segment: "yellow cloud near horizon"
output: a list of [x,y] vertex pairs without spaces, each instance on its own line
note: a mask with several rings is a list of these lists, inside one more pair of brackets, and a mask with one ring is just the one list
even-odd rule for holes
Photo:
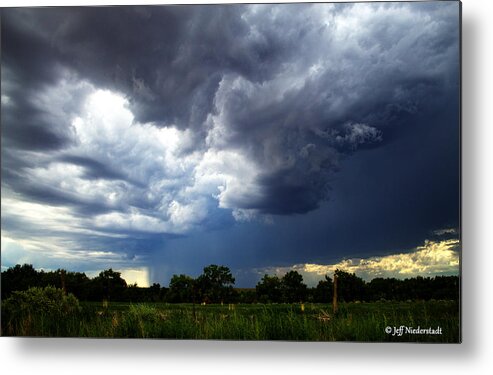
[[[149,269],[146,267],[139,267],[137,268],[118,268],[112,269],[116,272],[120,272],[122,278],[126,281],[127,285],[131,285],[136,283],[138,287],[150,287],[150,280]],[[91,270],[89,271],[85,271],[86,275],[91,278],[97,277],[102,270]]]
[[121,273],[122,278],[126,281],[128,285],[136,283],[140,287],[150,287],[149,278],[149,270],[145,267],[141,268],[133,269],[121,269],[117,271]]
[[426,240],[424,245],[417,247],[411,252],[391,254],[387,255],[367,258],[357,258],[345,259],[337,263],[328,265],[308,263],[302,264],[297,264],[290,267],[280,267],[264,269],[258,271],[265,273],[273,273],[280,276],[290,270],[295,270],[302,274],[306,283],[313,286],[327,274],[332,275],[336,269],[343,270],[347,272],[354,273],[358,276],[366,280],[370,280],[377,277],[384,277],[407,278],[418,276],[453,275],[459,273],[459,251],[460,241],[457,239],[447,239],[449,240],[436,241]]

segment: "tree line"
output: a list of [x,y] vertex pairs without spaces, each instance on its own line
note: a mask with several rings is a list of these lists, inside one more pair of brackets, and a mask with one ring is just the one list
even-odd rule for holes
[[[234,288],[235,279],[227,266],[211,265],[204,268],[202,274],[195,278],[182,274],[172,276],[168,288],[155,283],[149,287],[139,287],[135,284],[127,284],[119,272],[110,269],[102,271],[98,276],[91,278],[80,272],[72,272],[61,269],[54,271],[37,270],[31,265],[25,264],[12,267],[1,273],[1,295],[3,300],[9,297],[13,291],[26,290],[32,287],[42,287],[51,286],[62,289],[67,293],[71,293],[81,301],[159,302],[182,303],[280,303],[306,302],[331,303],[333,296],[333,280],[328,274],[313,288],[309,288],[303,281],[303,276],[293,269],[281,277],[274,275],[264,275],[254,288]],[[337,292],[338,300],[348,302],[357,301],[404,300],[459,300],[459,276],[412,277],[403,280],[394,278],[375,278],[368,282],[352,273],[337,269],[334,274],[337,278]]]

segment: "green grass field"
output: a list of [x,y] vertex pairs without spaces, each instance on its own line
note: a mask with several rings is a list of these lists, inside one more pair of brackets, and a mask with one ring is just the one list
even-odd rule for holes
[[[203,305],[151,303],[145,304],[111,303],[105,308],[99,303],[81,303],[81,311],[61,319],[54,319],[50,316],[36,315],[30,313],[22,317],[2,316],[2,334],[8,336],[87,337],[128,338],[207,339],[234,340],[281,340],[326,341],[393,342],[444,342],[457,343],[460,339],[459,304],[451,301],[403,302],[342,303],[337,314],[333,315],[330,305],[314,304],[269,304]],[[394,327],[405,326],[427,328],[441,328],[441,334],[409,334],[404,331],[401,336],[392,334]],[[385,333],[386,327],[390,327],[391,333]]]

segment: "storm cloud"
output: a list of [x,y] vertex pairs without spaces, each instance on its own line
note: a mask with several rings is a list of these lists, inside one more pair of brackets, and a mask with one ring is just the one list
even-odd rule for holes
[[[44,205],[63,210],[71,220],[67,232],[91,231],[102,237],[118,235],[145,240],[156,235],[179,237],[255,221],[267,226],[278,218],[301,216],[318,210],[333,197],[334,182],[347,160],[367,151],[383,149],[414,131],[421,136],[425,125],[412,125],[425,112],[427,120],[446,112],[458,113],[459,62],[458,5],[453,2],[424,2],[420,3],[269,4],[244,5],[21,8],[2,9],[2,230],[7,237],[9,231],[38,220],[34,217],[14,215],[15,202]],[[459,225],[456,217],[449,220],[430,220],[428,232],[439,229],[445,224]],[[444,167],[447,172],[457,168],[455,154],[448,155]],[[61,226],[54,214],[53,223],[44,223],[47,233]],[[91,246],[104,247],[83,236],[76,243],[91,242]],[[134,252],[142,251],[137,240]]]

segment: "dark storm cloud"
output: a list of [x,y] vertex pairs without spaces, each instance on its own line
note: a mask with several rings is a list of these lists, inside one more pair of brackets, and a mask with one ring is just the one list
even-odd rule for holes
[[22,194],[24,202],[31,202],[41,204],[63,207],[70,207],[78,217],[89,217],[111,211],[116,208],[108,206],[105,202],[98,200],[89,200],[84,197],[68,192],[56,187],[38,183],[34,180],[25,177],[20,174],[11,174],[8,172],[1,176],[6,180],[5,185],[17,194]]
[[[69,121],[79,109],[85,93],[61,92],[55,93],[57,101],[40,102],[36,95],[64,79],[72,80],[83,79],[95,83],[97,87],[108,88],[125,93],[137,121],[153,121],[158,124],[171,124],[183,128],[194,128],[200,139],[204,137],[203,121],[211,111],[215,90],[225,71],[234,71],[256,80],[269,74],[270,65],[263,63],[264,69],[257,63],[275,57],[277,48],[266,43],[250,48],[243,43],[249,27],[241,19],[240,7],[126,7],[100,8],[62,8],[4,9],[2,19],[2,95],[3,150],[12,148],[45,151],[61,149],[74,144],[73,129]],[[22,182],[13,189],[48,203],[67,201],[64,192],[37,186],[25,188]],[[73,159],[64,161],[85,167],[85,178],[125,178],[123,174],[95,161],[88,163]],[[8,177],[25,170],[26,160],[12,158],[18,163],[2,164],[4,183],[15,185],[16,181]],[[59,97],[73,96],[61,104]]]
[[73,136],[65,108],[43,108],[43,104],[51,103],[37,103],[36,93],[40,88],[30,82],[25,82],[21,79],[13,79],[11,70],[2,65],[2,111],[1,115],[2,125],[2,143],[6,147],[29,150],[47,151],[66,147],[71,141]]
[[65,155],[58,160],[65,162],[84,167],[85,169],[84,177],[88,179],[98,179],[121,180],[125,180],[128,178],[122,172],[116,171],[112,169],[106,165],[96,160],[86,157],[71,155]]
[[[58,81],[65,70],[102,88],[107,88],[124,93],[136,120],[194,130],[195,148],[237,149],[260,168],[255,180],[260,193],[254,201],[238,195],[235,208],[256,210],[262,213],[281,214],[303,213],[315,209],[327,197],[328,185],[340,159],[360,148],[375,147],[382,141],[390,142],[403,118],[433,103],[444,91],[457,84],[457,64],[449,58],[457,54],[458,38],[456,27],[458,13],[455,4],[393,4],[378,4],[221,6],[113,7],[13,9],[4,10],[2,20],[2,52],[8,85],[4,90],[16,107],[3,110],[4,136],[18,147],[37,149],[58,149],[72,142],[71,126],[65,122],[72,108],[62,108],[63,117],[53,119],[32,97],[34,91]],[[94,164],[85,164],[87,178],[124,177]],[[220,130],[221,137],[206,145],[205,141],[211,127]],[[72,106],[81,99],[74,96]],[[219,120],[211,124],[211,115]]]
[[[247,202],[237,207],[275,214],[302,213],[316,208],[326,194],[329,178],[340,157],[371,140],[371,135],[398,124],[403,114],[416,112],[422,103],[433,101],[449,83],[451,72],[457,66],[448,66],[447,58],[457,47],[457,34],[452,31],[456,20],[450,15],[449,5],[426,4],[372,5],[375,17],[362,21],[366,28],[363,33],[350,23],[353,16],[357,17],[361,5],[340,4],[335,13],[327,12],[327,20],[317,18],[318,8],[302,5],[259,6],[127,7],[10,9],[4,12],[3,34],[3,53],[5,64],[20,84],[28,84],[24,93],[29,99],[29,90],[56,80],[62,67],[66,67],[99,86],[125,92],[136,120],[193,129],[202,140],[206,136],[204,122],[210,114],[217,114],[231,135],[220,141],[222,148],[238,148],[262,167],[257,182],[263,193],[259,202]],[[5,126],[5,135],[22,147],[40,148],[60,148],[71,139],[68,124],[54,126],[39,120],[43,118],[41,110],[14,93],[15,109],[6,111],[4,123],[16,122],[16,126]],[[350,135],[344,127],[351,123],[362,123],[370,134]],[[425,25],[421,12],[431,15],[438,28],[422,29],[419,24]],[[392,20],[394,10],[411,13],[407,18]],[[108,172],[94,166],[87,171],[89,177]],[[336,38],[345,22],[356,29],[343,31],[342,39]],[[315,172],[306,177],[306,162],[306,158]],[[310,76],[307,68],[318,65],[320,71]],[[295,159],[287,163],[272,162],[273,154],[276,159]],[[267,98],[277,92],[283,95],[275,100]],[[290,77],[298,77],[299,82],[289,82]]]
[[249,25],[240,18],[244,8],[240,6],[189,6],[66,8],[11,9],[4,11],[4,49],[5,63],[21,73],[26,81],[49,82],[56,79],[56,67],[60,65],[70,67],[82,76],[102,86],[125,92],[132,101],[132,109],[141,122],[174,123],[178,126],[199,126],[210,110],[215,90],[224,72],[232,71],[254,80],[268,77],[278,54],[283,53],[281,48],[269,42],[248,42]]
[[3,136],[8,139],[11,143],[17,147],[32,150],[48,150],[61,148],[69,142],[71,138],[62,133],[57,133],[39,119],[44,113],[33,108],[23,108],[23,111],[13,111],[2,117],[2,123],[8,123],[17,122],[20,124],[15,127],[4,127]]
[[[246,202],[239,198],[237,207],[275,214],[303,213],[318,207],[321,200],[326,197],[327,185],[341,158],[361,148],[374,147],[399,135],[399,127],[418,111],[435,110],[441,106],[441,98],[447,91],[457,89],[457,71],[458,37],[455,18],[435,4],[413,4],[411,19],[395,14],[395,9],[409,10],[408,5],[373,5],[374,19],[357,18],[359,6],[341,6],[338,16],[342,18],[323,28],[328,37],[321,36],[320,20],[313,17],[298,17],[305,20],[304,29],[293,40],[298,54],[285,56],[287,68],[278,70],[280,77],[259,84],[243,77],[228,76],[222,81],[215,99],[217,120],[213,126],[219,129],[217,143],[226,148],[235,147],[242,150],[259,165],[262,171],[256,179],[261,190],[260,199]],[[275,17],[262,23],[262,32],[275,34],[281,32],[277,21],[284,20],[280,11]],[[353,16],[366,28],[362,34],[357,23],[339,40],[337,34],[346,17],[349,24]],[[435,25],[431,27],[426,18],[427,11],[433,12]],[[314,67],[314,74],[306,74],[310,67]]]

